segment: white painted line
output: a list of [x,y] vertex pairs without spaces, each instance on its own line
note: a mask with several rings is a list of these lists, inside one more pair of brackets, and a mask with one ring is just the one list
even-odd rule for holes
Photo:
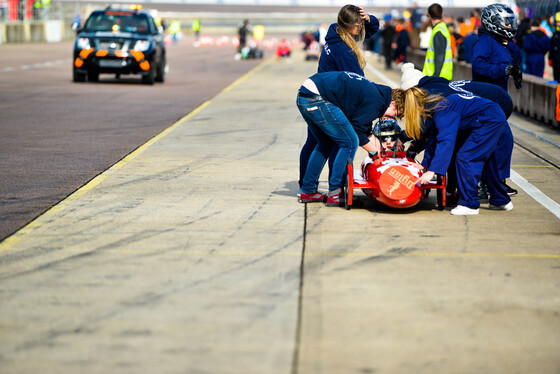
[[390,79],[380,71],[368,63],[366,66],[368,70],[369,70],[378,76],[384,83],[392,88],[398,88],[399,84],[396,83]]
[[551,199],[541,191],[512,169],[510,169],[511,174],[510,178],[515,184],[521,188],[535,200],[552,213],[558,218],[560,219],[560,205]]
[[6,72],[15,71],[16,69],[25,70],[33,69],[44,68],[64,63],[68,63],[72,61],[72,59],[68,59],[64,60],[63,59],[59,59],[59,60],[43,62],[44,63],[36,63],[29,65],[22,65],[17,68],[11,67],[7,67],[0,69],[0,72]]

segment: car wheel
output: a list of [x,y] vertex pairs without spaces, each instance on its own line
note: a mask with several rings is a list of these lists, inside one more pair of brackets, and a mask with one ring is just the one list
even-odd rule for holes
[[157,69],[157,73],[155,79],[156,82],[164,82],[165,77],[165,73],[166,61],[167,60],[163,59],[162,60],[158,66]]
[[144,84],[153,85],[155,80],[155,69],[153,64],[152,64],[148,73],[148,74],[142,76],[142,81]]
[[93,72],[89,71],[87,74],[88,81],[94,82],[98,82],[99,78],[99,73],[97,72]]
[[74,68],[73,71],[73,81],[76,82],[85,82],[86,78],[86,75],[83,73],[78,72],[76,68]]

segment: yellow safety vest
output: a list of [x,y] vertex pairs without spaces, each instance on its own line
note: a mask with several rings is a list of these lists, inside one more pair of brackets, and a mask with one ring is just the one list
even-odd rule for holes
[[199,31],[200,29],[200,22],[198,18],[195,18],[192,23],[192,30],[195,31]]
[[433,76],[435,72],[435,54],[433,46],[433,37],[437,32],[441,32],[446,39],[447,42],[444,62],[439,76],[451,80],[453,72],[453,58],[451,46],[451,40],[449,32],[445,23],[440,21],[434,28],[430,37],[429,47],[426,53],[426,57],[423,69],[423,73],[428,76]]

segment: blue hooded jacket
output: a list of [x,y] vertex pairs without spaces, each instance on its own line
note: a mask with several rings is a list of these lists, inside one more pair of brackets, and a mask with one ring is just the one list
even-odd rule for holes
[[526,73],[537,76],[543,77],[545,66],[545,54],[550,51],[551,42],[547,35],[540,30],[536,30],[526,35],[524,39],[523,48],[527,54],[526,61]]
[[[359,64],[356,56],[349,46],[345,43],[337,32],[338,24],[335,23],[330,25],[325,38],[325,44],[321,53],[318,66],[318,73],[334,71],[345,71],[352,72],[364,76],[364,72]],[[366,39],[374,35],[379,29],[379,22],[377,18],[369,14],[370,22],[364,22],[365,28],[365,39]]]
[[[479,116],[489,113],[499,119],[503,117],[503,122],[506,123],[505,118],[501,112],[497,109],[498,105],[484,98],[474,96],[469,98],[457,94],[449,95],[441,105],[433,111],[433,125],[428,129],[423,130],[429,138],[429,143],[425,151],[422,165],[429,170],[441,175],[445,175],[447,171],[453,155],[457,138],[465,139],[473,128],[485,125],[477,120]],[[478,139],[481,147],[484,147],[485,139]]]
[[479,29],[479,37],[473,46],[472,59],[472,71],[473,81],[485,82],[495,84],[507,91],[509,76],[505,74],[505,69],[508,64],[516,63],[521,65],[521,52],[519,48],[513,41],[509,41],[506,45],[502,44],[483,29]]
[[[376,84],[355,73],[347,72],[327,72],[325,73],[318,73],[310,77],[317,87],[318,90],[323,99],[335,105],[340,108],[352,125],[358,136],[360,146],[368,143],[373,121],[378,118],[381,118],[391,103],[391,88],[387,86]],[[307,91],[303,86],[299,91]]]

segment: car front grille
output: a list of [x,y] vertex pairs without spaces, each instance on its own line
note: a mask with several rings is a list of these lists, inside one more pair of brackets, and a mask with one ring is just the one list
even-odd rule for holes
[[128,50],[129,41],[122,40],[106,39],[99,39],[96,44],[97,44],[96,49],[107,50]]

